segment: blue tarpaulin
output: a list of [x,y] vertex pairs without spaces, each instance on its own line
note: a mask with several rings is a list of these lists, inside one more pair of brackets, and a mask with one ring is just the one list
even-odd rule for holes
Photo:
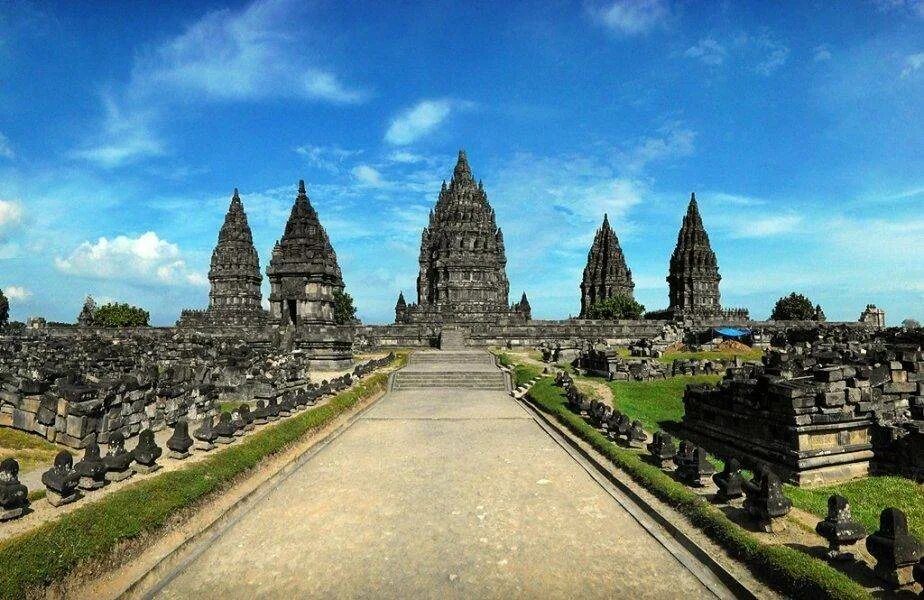
[[737,328],[725,327],[723,328],[714,328],[713,330],[718,334],[723,337],[738,338],[746,337],[750,335],[751,331],[745,328]]

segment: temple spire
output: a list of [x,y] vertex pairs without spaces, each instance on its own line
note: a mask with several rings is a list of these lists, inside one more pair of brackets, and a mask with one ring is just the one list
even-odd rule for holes
[[303,179],[299,180],[298,190],[298,194],[301,195],[306,195],[306,190],[305,183]]
[[619,295],[634,296],[634,286],[631,271],[628,267],[618,239],[608,220],[606,213],[602,223],[597,231],[588,254],[581,285],[581,317],[585,316],[593,304]]

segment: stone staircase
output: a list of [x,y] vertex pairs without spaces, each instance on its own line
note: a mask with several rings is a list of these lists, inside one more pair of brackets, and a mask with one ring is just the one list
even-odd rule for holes
[[449,371],[437,372],[403,371],[396,372],[392,389],[396,391],[401,390],[429,388],[450,388],[473,389],[506,391],[506,384],[503,372],[470,371]]
[[505,374],[496,368],[494,357],[483,351],[441,351],[431,351],[415,352],[410,355],[407,367],[395,373],[392,389],[397,390],[432,388],[449,388],[507,391]]

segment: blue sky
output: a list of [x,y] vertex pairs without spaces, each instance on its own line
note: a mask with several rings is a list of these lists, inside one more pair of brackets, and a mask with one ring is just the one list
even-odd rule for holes
[[512,300],[527,290],[536,318],[562,318],[579,311],[579,281],[593,233],[608,211],[634,275],[637,297],[649,310],[667,306],[667,265],[690,193],[695,192],[719,262],[723,305],[745,307],[765,319],[777,297],[796,290],[821,303],[830,319],[855,320],[867,302],[881,306],[892,323],[924,315],[924,0],[752,3],[663,1],[348,3],[262,0],[232,3],[0,2],[0,285],[11,300],[11,317],[74,321],[85,295],[143,305],[155,324],[172,324],[182,308],[206,306],[208,260],[233,188],[240,188],[264,269],[274,242],[281,234],[301,177],[338,253],[345,281],[365,322],[391,322],[398,290],[414,295],[420,231],[461,147],[486,189],[506,238]]

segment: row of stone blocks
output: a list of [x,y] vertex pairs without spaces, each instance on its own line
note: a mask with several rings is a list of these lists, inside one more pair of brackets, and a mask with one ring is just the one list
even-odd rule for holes
[[[723,470],[717,473],[705,449],[683,439],[677,447],[669,434],[659,431],[654,434],[652,442],[646,445],[652,463],[663,469],[675,472],[680,480],[693,487],[705,487],[711,478],[719,490],[714,499],[719,503],[733,503],[744,496],[743,509],[768,532],[779,532],[785,529],[784,517],[790,512],[793,503],[785,496],[780,478],[764,465],[755,470],[752,479],[745,480],[738,459],[730,458],[725,461]],[[896,508],[887,508],[880,513],[880,530],[868,537],[864,526],[852,519],[849,503],[843,496],[834,495],[829,498],[827,515],[815,529],[829,544],[829,558],[847,560],[854,558],[848,549],[866,536],[866,548],[876,559],[875,573],[895,587],[910,584],[914,576],[921,578],[924,574],[924,546],[909,533],[906,514]],[[600,431],[615,441],[622,440],[631,447],[642,448],[648,437],[638,420],[631,422],[627,416],[596,400],[588,400],[577,388],[568,374],[560,373],[556,378],[556,384],[564,388],[570,410],[584,417]]]
[[[353,372],[324,383],[317,388],[303,389],[266,400],[257,400],[254,410],[245,402],[233,411],[220,413],[216,424],[213,416],[206,416],[191,438],[186,419],[181,417],[175,424],[172,436],[166,442],[169,458],[180,460],[188,458],[192,449],[208,452],[216,448],[216,444],[230,444],[256,427],[286,417],[314,405],[325,396],[332,395],[350,386],[354,380],[370,374],[393,361],[394,355],[390,354],[384,358],[371,360],[356,367]],[[110,436],[107,455],[103,456],[95,439],[86,446],[82,460],[74,464],[72,455],[66,450],[57,453],[53,467],[41,475],[47,501],[56,507],[82,499],[84,493],[101,488],[111,482],[122,481],[136,474],[150,474],[162,468],[158,461],[164,451],[156,443],[153,429],[145,429],[140,433],[137,446],[131,451],[126,450],[124,437],[118,431]],[[22,516],[29,508],[28,489],[18,481],[19,463],[10,457],[0,464],[0,522]]]

